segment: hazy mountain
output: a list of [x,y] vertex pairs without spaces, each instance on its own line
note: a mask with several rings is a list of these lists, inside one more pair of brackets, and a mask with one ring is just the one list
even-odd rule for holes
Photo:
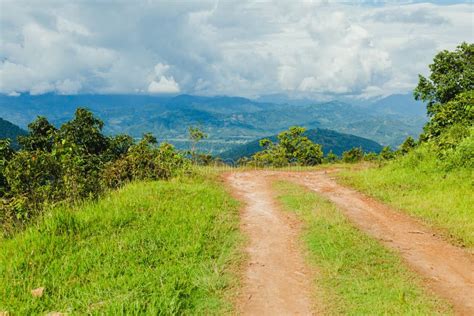
[[[324,153],[326,154],[330,151],[340,156],[345,151],[355,147],[361,147],[366,152],[380,152],[382,146],[376,142],[365,138],[324,129],[312,129],[305,132],[305,135],[312,141],[321,145]],[[223,159],[227,161],[231,160],[236,162],[239,158],[251,156],[262,149],[259,144],[260,140],[264,138],[268,138],[274,142],[277,142],[277,135],[273,135],[268,137],[264,137],[244,144],[236,146],[218,155]]]
[[374,140],[384,145],[397,146],[408,135],[417,136],[426,120],[425,115],[416,115],[404,109],[404,105],[396,106],[397,102],[406,102],[400,97],[354,106],[340,101],[322,102],[312,102],[308,100],[294,104],[265,102],[238,97],[217,96],[210,97],[186,95],[170,96],[128,95],[76,95],[70,96],[51,94],[33,96],[24,94],[17,97],[0,95],[0,116],[22,127],[26,127],[38,115],[45,115],[54,125],[59,125],[70,119],[78,106],[89,108],[105,122],[105,132],[109,134],[126,133],[139,138],[144,132],[152,132],[158,139],[170,141],[180,147],[187,147],[187,130],[190,125],[198,125],[209,134],[209,139],[203,142],[203,149],[217,153],[258,138],[277,133],[294,125],[300,125],[310,129],[318,128],[333,130]]
[[374,101],[367,104],[363,104],[362,106],[373,111],[378,114],[384,114],[399,115],[409,117],[426,117],[426,106],[422,102],[414,100],[413,94],[395,94],[386,97],[379,100]]
[[17,138],[18,136],[22,136],[27,134],[27,132],[16,125],[8,121],[1,118],[0,119],[0,139],[8,139],[12,140],[12,144],[14,148],[16,148],[18,144],[17,143]]

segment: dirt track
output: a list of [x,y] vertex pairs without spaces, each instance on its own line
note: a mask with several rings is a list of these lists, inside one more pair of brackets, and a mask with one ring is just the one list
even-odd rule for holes
[[269,185],[272,180],[283,178],[303,185],[323,195],[335,203],[355,225],[387,246],[399,252],[405,262],[425,279],[427,286],[452,303],[457,314],[466,315],[474,315],[474,256],[444,241],[415,219],[390,209],[386,206],[355,191],[337,184],[330,174],[323,171],[305,172],[249,171],[229,174],[227,180],[237,194],[247,205],[242,214],[243,231],[250,237],[250,243],[247,250],[250,257],[245,276],[243,293],[239,303],[240,313],[248,315],[262,315],[311,314],[311,287],[308,270],[305,266],[297,242],[298,227],[294,220],[282,214],[275,205]]
[[244,286],[238,302],[238,309],[241,315],[312,315],[311,290],[311,280],[310,273],[305,264],[298,246],[297,234],[299,225],[295,220],[282,214],[274,202],[266,176],[259,177],[251,173],[235,173],[228,176],[227,180],[233,188],[237,197],[247,204],[242,212],[241,221],[242,230],[249,238],[249,243],[246,250],[249,256],[244,278]]

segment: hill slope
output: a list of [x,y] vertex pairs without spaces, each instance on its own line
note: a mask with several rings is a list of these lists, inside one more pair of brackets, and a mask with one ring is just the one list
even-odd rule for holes
[[[366,152],[380,152],[382,146],[376,142],[368,139],[352,135],[340,133],[331,130],[323,129],[313,129],[306,131],[305,135],[314,142],[322,145],[323,152],[326,154],[330,151],[338,155],[347,150],[354,147],[361,147]],[[231,149],[220,154],[221,159],[237,161],[240,158],[245,157],[249,157],[261,150],[259,142],[262,138],[240,145],[238,145]],[[277,135],[266,137],[275,142],[277,139]]]
[[0,119],[0,139],[4,139],[8,138],[12,140],[13,147],[17,147],[17,141],[16,141],[18,136],[26,135],[28,133],[27,132],[16,125],[8,121],[1,118]]

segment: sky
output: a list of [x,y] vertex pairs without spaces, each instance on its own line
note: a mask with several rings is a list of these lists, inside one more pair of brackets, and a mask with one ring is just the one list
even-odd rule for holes
[[426,75],[434,55],[442,49],[452,50],[463,41],[474,42],[474,6],[472,1],[301,1],[296,0],[278,1],[186,1],[182,0],[170,1],[52,1],[0,0],[0,93],[14,95],[21,93],[40,94],[47,93],[70,94],[88,93],[111,94],[119,93],[158,94],[234,95],[252,97],[274,94],[283,94],[291,97],[320,99],[340,96],[362,99],[410,92],[415,87],[420,73]]

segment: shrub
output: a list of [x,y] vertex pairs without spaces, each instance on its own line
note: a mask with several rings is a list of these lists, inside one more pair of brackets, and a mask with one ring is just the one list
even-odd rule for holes
[[392,150],[390,146],[385,146],[382,150],[379,155],[382,160],[390,160],[395,158],[396,157],[396,153]]
[[323,161],[325,163],[336,163],[339,159],[339,157],[335,154],[331,150],[325,157]]
[[399,151],[402,155],[406,154],[414,148],[416,147],[416,141],[410,136],[405,139],[405,141],[400,145],[399,150]]
[[364,156],[364,153],[361,147],[355,147],[347,151],[343,152],[342,158],[343,162],[349,163],[353,163],[358,162],[362,160]]

